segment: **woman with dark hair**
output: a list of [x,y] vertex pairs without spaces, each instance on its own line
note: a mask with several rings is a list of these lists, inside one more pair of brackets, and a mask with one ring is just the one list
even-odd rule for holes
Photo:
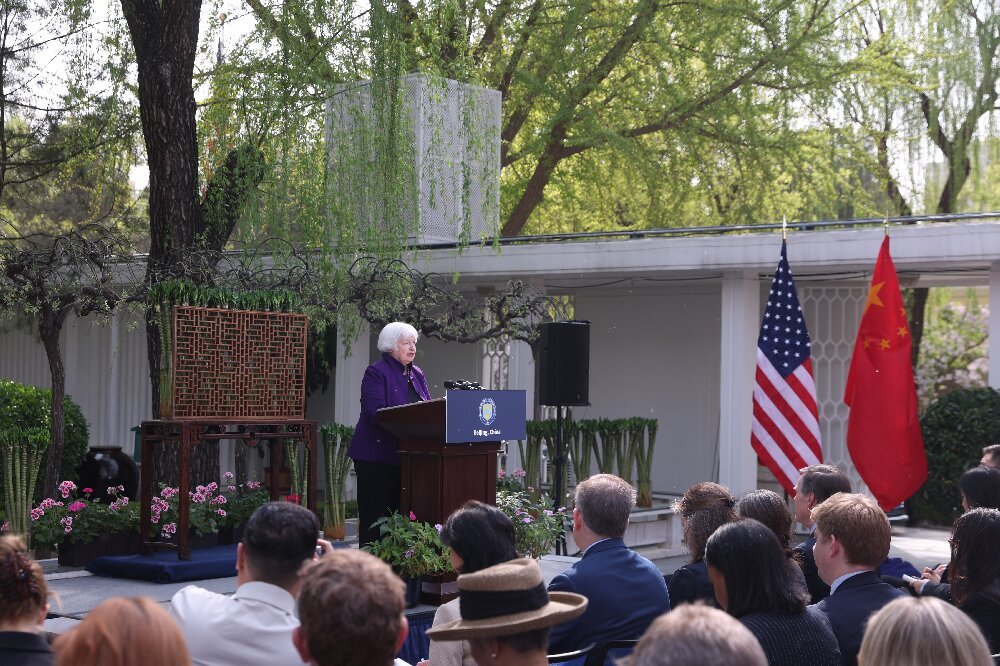
[[26,546],[20,537],[10,535],[0,537],[0,663],[28,666],[52,666],[56,657],[41,633],[48,609],[48,590],[40,565],[28,557]]
[[[967,512],[972,509],[979,508],[1000,509],[1000,470],[982,465],[967,470],[961,477],[958,483],[963,510]],[[943,564],[933,569],[925,568],[921,579],[911,583],[911,587],[920,595],[934,596],[952,602],[949,566]]]
[[950,542],[952,554],[949,570],[952,602],[967,614],[978,624],[990,646],[991,653],[1000,653],[1000,555],[1000,510],[989,508],[976,508],[965,513],[955,521]]
[[1000,509],[1000,470],[979,465],[966,471],[959,480],[959,487],[962,498],[962,506],[965,511],[974,508],[985,508]]
[[806,586],[806,577],[802,570],[798,552],[791,547],[790,543],[793,518],[786,502],[775,492],[764,488],[746,492],[737,502],[736,509],[739,517],[754,519],[765,525],[777,536],[786,556],[797,564],[798,576]]
[[719,526],[736,519],[735,502],[727,487],[711,482],[703,482],[690,487],[675,504],[675,509],[680,515],[683,535],[692,561],[679,568],[671,576],[665,576],[668,588],[671,607],[675,608],[681,604],[703,600],[714,606],[716,602],[712,584],[708,577],[704,557],[705,545],[709,537]]
[[[449,547],[451,562],[456,571],[461,574],[472,573],[516,558],[514,527],[509,517],[496,507],[473,499],[450,515],[441,529],[440,536],[442,543]],[[429,661],[434,666],[475,666],[476,662],[472,657],[470,643],[466,641],[453,641],[431,640],[430,645]],[[454,599],[438,608],[431,627],[437,627],[460,618],[459,599]]]
[[839,646],[830,624],[824,614],[808,606],[810,597],[801,578],[796,572],[798,565],[787,556],[773,531],[758,521],[751,519],[741,519],[719,527],[707,541],[705,553],[708,573],[719,605],[743,624],[757,638],[771,666],[791,666],[807,663],[811,666],[839,666],[841,662]]

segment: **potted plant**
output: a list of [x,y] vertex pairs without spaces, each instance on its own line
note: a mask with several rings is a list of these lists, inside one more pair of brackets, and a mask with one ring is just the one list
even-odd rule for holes
[[66,480],[59,484],[59,498],[46,498],[30,512],[32,540],[36,549],[58,550],[60,564],[67,566],[84,566],[93,558],[104,555],[131,554],[139,551],[139,506],[123,494],[124,486],[107,487],[107,500],[96,499],[92,488],[79,489],[74,482]]
[[379,540],[367,546],[366,550],[386,562],[407,584],[407,607],[415,606],[419,598],[421,589],[421,577],[444,573],[452,570],[448,550],[439,540],[438,527],[419,521],[412,511],[408,516],[395,512],[389,516],[381,518],[373,524],[378,527],[380,536]]
[[552,499],[547,496],[535,497],[528,492],[516,490],[498,490],[497,495],[497,506],[513,521],[515,534],[515,547],[519,555],[525,557],[538,558],[550,552],[555,545],[557,539],[569,527],[569,520],[564,507],[554,507]]
[[29,520],[31,506],[42,458],[49,445],[49,433],[41,428],[31,428],[25,429],[18,426],[9,426],[0,431],[0,453],[2,457],[0,480],[3,484],[3,504],[6,527],[15,533],[24,535],[28,548],[32,547],[31,532]]
[[324,452],[326,479],[326,501],[321,504],[321,514],[323,521],[325,535],[331,540],[341,540],[345,538],[346,508],[344,497],[351,462],[347,452],[355,428],[337,423],[320,426],[319,433]]
[[230,472],[226,472],[223,476],[223,487],[221,493],[227,500],[223,504],[226,514],[220,525],[220,533],[226,532],[226,541],[230,543],[238,543],[242,538],[243,529],[248,519],[257,508],[269,501],[270,497],[268,492],[259,481],[249,480],[242,484],[234,485],[235,476]]
[[[212,482],[206,485],[197,485],[194,491],[189,491],[189,542],[192,547],[211,547],[219,544],[218,533],[221,527],[227,523],[228,513],[228,496],[219,492],[219,484]],[[162,485],[159,495],[153,497],[151,504],[151,527],[149,537],[169,541],[175,538],[179,513],[179,488]]]

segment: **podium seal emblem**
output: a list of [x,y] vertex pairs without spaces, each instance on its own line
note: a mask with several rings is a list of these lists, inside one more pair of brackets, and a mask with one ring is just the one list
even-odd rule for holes
[[479,419],[484,426],[489,426],[495,421],[496,415],[496,405],[492,398],[484,398],[479,405]]

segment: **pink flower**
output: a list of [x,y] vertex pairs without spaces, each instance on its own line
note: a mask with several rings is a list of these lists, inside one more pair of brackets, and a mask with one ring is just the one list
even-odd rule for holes
[[216,510],[216,512],[217,514],[224,517],[227,515],[225,510],[224,510],[220,508]]
[[260,482],[256,481],[248,481],[246,484],[247,488],[252,489],[256,489],[260,487],[261,486]]
[[498,478],[501,479],[505,478],[506,472],[505,474],[505,470],[501,469],[499,470],[498,471]]
[[4,532],[9,531],[10,527],[10,525],[9,521],[5,521],[1,526],[0,524],[0,532]]
[[71,481],[66,480],[59,484],[58,488],[63,498],[66,499],[69,497],[69,493],[77,489],[76,485]]
[[168,536],[176,533],[176,523],[167,523],[162,526],[161,531],[161,536]]
[[89,494],[93,493],[93,489],[88,487],[89,488],[83,488],[83,493],[88,494]]
[[517,469],[512,472],[512,476],[516,479],[523,479],[527,474],[524,469]]
[[32,521],[37,521],[41,517],[45,515],[44,511],[41,507],[30,510],[30,516]]
[[417,518],[414,512],[412,510],[409,514],[409,517],[411,521],[413,521],[417,520]]
[[72,532],[72,528],[73,518],[68,515],[60,520],[60,524],[64,526],[64,533],[68,534]]
[[443,524],[436,524],[434,525],[435,529],[440,536],[441,533],[443,528]]
[[215,482],[210,482],[206,488],[206,489],[211,492],[215,492],[218,488],[218,484]]
[[235,478],[233,473],[231,472],[225,472],[223,476],[224,479],[230,480]]
[[233,492],[234,492],[237,490],[236,486],[232,485],[229,485],[228,487],[228,491]]
[[68,505],[67,510],[71,512],[77,512],[81,511],[86,508],[86,504],[82,501],[76,501]]
[[284,497],[284,501],[296,504],[300,504],[300,499],[299,495],[293,493]]
[[223,495],[218,495],[210,500],[210,504],[224,504],[228,502],[227,498]]

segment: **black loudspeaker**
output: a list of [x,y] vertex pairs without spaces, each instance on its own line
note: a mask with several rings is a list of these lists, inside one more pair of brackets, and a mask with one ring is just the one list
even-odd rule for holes
[[589,406],[589,367],[590,321],[568,321],[566,322],[548,322],[540,325],[539,385],[538,404],[553,406]]

